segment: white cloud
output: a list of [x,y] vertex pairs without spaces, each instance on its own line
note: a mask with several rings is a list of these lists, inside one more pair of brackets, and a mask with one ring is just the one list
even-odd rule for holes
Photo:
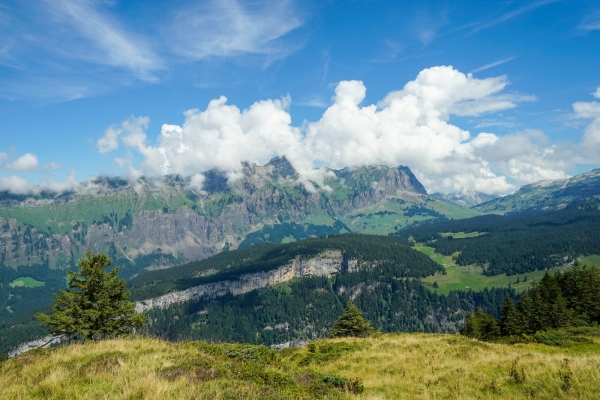
[[23,155],[11,163],[7,164],[6,167],[7,169],[15,171],[29,171],[37,169],[39,165],[39,162],[36,155],[29,153]]
[[119,145],[118,139],[120,135],[124,133],[128,135],[128,137],[132,135],[146,135],[142,132],[148,127],[149,121],[148,117],[136,117],[131,116],[128,120],[124,121],[120,126],[113,125],[106,130],[103,136],[98,140],[96,144],[99,152],[102,154],[118,149]]
[[15,194],[24,194],[29,192],[30,188],[27,182],[24,178],[13,175],[8,176],[0,176],[0,192],[5,191]]
[[176,51],[182,56],[192,59],[200,59],[212,56],[234,56],[242,54],[262,54],[274,58],[284,56],[296,50],[297,46],[282,42],[281,38],[301,25],[302,21],[295,13],[290,0],[276,1],[267,1],[263,3],[241,2],[234,0],[208,1],[204,4],[189,7],[179,12],[172,24]]
[[483,71],[497,66],[508,62],[516,58],[514,57],[511,57],[503,59],[481,66],[471,71],[471,73],[474,73]]
[[[491,194],[502,194],[512,191],[522,184],[542,179],[563,178],[575,165],[588,163],[600,150],[600,101],[574,103],[575,118],[591,120],[579,145],[551,143],[542,131],[526,130],[502,136],[489,132],[479,132],[474,135],[450,122],[453,115],[485,116],[516,106],[517,102],[532,100],[531,96],[506,93],[507,77],[479,79],[449,67],[434,67],[423,70],[400,90],[391,92],[377,104],[362,104],[366,95],[366,87],[361,81],[342,81],[337,85],[331,104],[317,121],[303,123],[301,127],[292,126],[289,111],[290,97],[258,101],[243,110],[227,103],[225,96],[212,100],[204,110],[194,109],[186,111],[183,125],[163,125],[157,138],[151,140],[145,132],[150,122],[147,117],[131,117],[119,125],[110,127],[97,143],[99,152],[109,152],[123,145],[127,155],[115,160],[133,183],[141,176],[155,177],[167,174],[180,174],[191,178],[190,188],[201,194],[205,177],[201,173],[214,167],[225,171],[231,182],[239,178],[244,160],[262,165],[277,155],[285,155],[300,174],[300,180],[311,192],[316,189],[310,181],[322,184],[328,170],[314,166],[325,166],[336,169],[367,164],[404,165],[410,167],[430,192],[465,192],[471,190]],[[61,184],[48,180],[37,188],[67,188],[76,183],[74,173]],[[23,181],[5,178],[4,187],[9,185],[22,192]],[[580,155],[585,150],[589,156],[587,161]]]
[[598,99],[600,99],[600,86],[593,94],[593,96],[597,98]]
[[63,168],[63,165],[55,163],[56,162],[51,162],[44,165],[44,169],[49,170],[59,170]]
[[[225,96],[211,101],[205,110],[194,109],[186,112],[184,125],[163,125],[155,143],[150,143],[144,131],[148,119],[123,135],[124,127],[107,129],[106,143],[98,149],[116,148],[118,139],[130,150],[138,152],[144,159],[136,171],[131,158],[118,160],[128,172],[152,176],[176,173],[193,177],[196,190],[203,184],[202,172],[215,167],[227,171],[230,180],[238,179],[242,161],[248,161],[263,164],[276,155],[285,155],[299,172],[308,190],[314,190],[309,180],[323,183],[324,169],[314,169],[315,165],[337,168],[367,164],[406,165],[413,169],[429,190],[446,192],[473,189],[487,193],[505,193],[514,189],[516,184],[544,178],[564,176],[564,163],[556,163],[558,148],[548,147],[540,134],[529,132],[501,137],[489,133],[481,133],[476,137],[449,122],[451,115],[477,116],[515,107],[518,101],[530,101],[533,97],[503,92],[508,84],[506,77],[478,79],[449,67],[434,67],[421,71],[415,80],[408,82],[403,89],[391,92],[377,104],[361,106],[367,89],[361,81],[343,81],[338,84],[331,104],[318,121],[305,123],[302,127],[293,127],[288,111],[290,98],[260,101],[243,110],[227,104]],[[137,120],[132,117],[126,123]]]

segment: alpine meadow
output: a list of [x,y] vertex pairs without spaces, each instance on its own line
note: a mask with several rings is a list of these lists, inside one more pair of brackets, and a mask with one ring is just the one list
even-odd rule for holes
[[7,0],[0,4],[0,399],[424,399],[600,399],[600,52],[600,5],[592,1],[411,1],[185,0],[170,2],[154,0]]

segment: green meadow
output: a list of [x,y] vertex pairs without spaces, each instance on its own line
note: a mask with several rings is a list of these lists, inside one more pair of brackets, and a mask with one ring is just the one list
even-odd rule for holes
[[36,279],[29,277],[19,277],[14,280],[10,285],[12,287],[18,287],[33,288],[43,286],[45,285],[45,282],[37,281]]
[[[539,280],[545,275],[546,271],[540,271],[530,272],[523,274],[507,276],[506,274],[491,276],[487,276],[483,275],[483,268],[475,265],[463,266],[456,265],[452,256],[445,256],[435,253],[435,248],[417,244],[413,248],[429,256],[437,263],[444,266],[446,274],[444,275],[438,273],[432,276],[422,279],[422,281],[427,288],[441,294],[447,294],[453,290],[470,290],[479,291],[486,288],[499,287],[508,287],[509,283],[518,293],[528,289],[532,280]],[[552,268],[548,272],[552,273],[560,268]],[[434,282],[437,282],[438,288],[433,287]],[[596,256],[600,261],[600,257]]]

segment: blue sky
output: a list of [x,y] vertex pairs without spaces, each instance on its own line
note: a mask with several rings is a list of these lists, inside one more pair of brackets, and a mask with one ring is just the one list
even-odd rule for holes
[[[600,56],[600,3],[592,0],[454,1],[176,1],[11,0],[0,3],[0,189],[22,194],[34,190],[36,185],[60,190],[99,174],[131,176],[177,173],[194,177],[201,189],[202,171],[214,167],[226,170],[234,180],[241,160],[264,163],[273,155],[286,153],[308,182],[322,180],[325,173],[311,170],[324,165],[334,168],[370,163],[410,166],[430,191],[506,193],[525,183],[584,172],[600,165]],[[210,101],[223,96],[228,99],[207,110]]]

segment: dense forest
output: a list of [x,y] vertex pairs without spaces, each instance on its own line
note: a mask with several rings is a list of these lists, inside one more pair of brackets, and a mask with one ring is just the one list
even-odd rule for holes
[[[508,275],[518,274],[563,265],[575,258],[582,255],[600,254],[600,199],[591,199],[576,202],[562,210],[535,215],[515,215],[503,216],[489,215],[460,220],[444,222],[411,228],[394,234],[394,236],[427,244],[443,255],[452,255],[459,252],[455,260],[458,265],[478,264],[485,267],[484,275],[498,275],[504,273]],[[441,234],[450,232],[483,233],[479,236],[459,239]]]
[[514,299],[517,295],[510,289],[486,289],[481,292],[452,292],[448,295],[439,295],[426,289],[419,280],[420,271],[407,268],[410,263],[382,262],[374,268],[366,268],[354,273],[345,272],[329,279],[323,277],[303,278],[236,296],[230,295],[215,299],[202,299],[149,311],[150,334],[170,340],[204,340],[217,342],[224,341],[271,344],[327,337],[336,318],[340,316],[347,301],[352,298],[373,326],[383,331],[436,332],[453,332],[461,325],[466,313],[480,306],[489,314],[499,317],[502,301],[507,293]]

